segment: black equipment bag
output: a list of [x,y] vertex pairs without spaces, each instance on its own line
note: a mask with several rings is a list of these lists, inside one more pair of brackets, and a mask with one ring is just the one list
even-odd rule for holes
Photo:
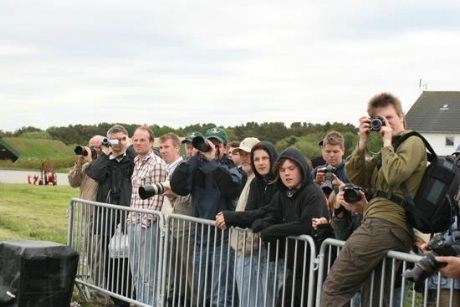
[[454,202],[455,197],[459,188],[460,174],[458,165],[453,156],[439,157],[425,138],[417,132],[411,131],[399,138],[395,145],[395,152],[399,145],[411,136],[417,136],[423,141],[428,151],[427,155],[429,163],[427,167],[419,187],[414,198],[412,198],[404,182],[401,187],[404,195],[403,207],[405,208],[409,223],[415,228],[424,233],[430,233],[443,232],[449,229],[453,222],[456,210]]

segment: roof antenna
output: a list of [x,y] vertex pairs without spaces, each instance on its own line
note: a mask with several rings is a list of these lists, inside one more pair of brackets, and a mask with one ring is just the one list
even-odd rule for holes
[[422,92],[427,90],[427,82],[423,80],[422,79],[421,77],[419,80],[419,90]]

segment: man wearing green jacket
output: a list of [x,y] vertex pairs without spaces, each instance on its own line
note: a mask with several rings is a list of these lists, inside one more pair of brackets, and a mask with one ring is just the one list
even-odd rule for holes
[[[401,184],[405,182],[409,193],[414,196],[419,186],[427,164],[425,147],[421,139],[417,137],[410,137],[395,150],[393,145],[400,136],[408,132],[405,128],[405,123],[400,101],[390,94],[383,93],[373,97],[368,103],[368,116],[361,117],[359,121],[359,142],[356,148],[346,161],[346,173],[352,183],[368,189],[374,196],[364,208],[363,221],[362,225],[351,235],[331,269],[324,284],[321,299],[321,306],[346,306],[357,290],[361,288],[363,306],[377,306],[380,298],[380,278],[382,269],[380,264],[388,251],[393,250],[406,252],[410,250],[413,239],[412,227],[407,223],[405,211],[398,201],[404,199],[404,194],[401,190]],[[376,131],[382,139],[383,145],[379,153],[370,158],[366,155],[366,151],[369,135],[372,131]],[[385,274],[384,305],[388,305],[391,300],[389,296],[391,272],[388,265]],[[373,293],[370,293],[372,274],[373,269],[376,269],[373,285]]]

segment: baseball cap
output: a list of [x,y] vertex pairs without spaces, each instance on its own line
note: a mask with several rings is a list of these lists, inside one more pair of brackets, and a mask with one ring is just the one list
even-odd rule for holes
[[246,152],[249,153],[251,152],[253,146],[254,146],[261,141],[257,138],[253,137],[247,137],[241,141],[240,145],[238,148],[238,149]]
[[226,132],[224,128],[220,127],[215,127],[207,130],[205,135],[207,139],[215,138],[216,139],[221,143],[226,144],[227,142],[228,137]]
[[199,135],[202,135],[198,132],[192,132],[188,134],[187,134],[185,138],[180,142],[182,143],[191,143],[193,138]]

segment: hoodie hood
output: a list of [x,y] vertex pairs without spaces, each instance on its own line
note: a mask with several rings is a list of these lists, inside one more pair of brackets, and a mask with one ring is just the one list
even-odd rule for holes
[[[278,154],[275,147],[272,143],[266,141],[262,141],[257,144],[252,148],[251,153],[251,166],[254,173],[257,178],[264,178],[264,177],[271,181],[275,179],[276,177],[276,173],[274,169],[275,168],[275,164],[278,158]],[[263,176],[257,172],[257,171],[254,165],[254,161],[253,159],[255,150],[261,150],[259,149],[266,151],[268,154],[270,158],[270,169],[269,173],[265,176]]]
[[[292,161],[298,165],[300,169],[302,174],[301,187],[311,184],[313,181],[311,171],[306,160],[302,154],[297,148],[293,147],[289,147],[281,153],[277,161],[275,173],[278,174],[279,165],[278,164],[281,159],[288,159]],[[282,182],[280,178],[277,182],[279,189],[285,190],[287,189]]]

